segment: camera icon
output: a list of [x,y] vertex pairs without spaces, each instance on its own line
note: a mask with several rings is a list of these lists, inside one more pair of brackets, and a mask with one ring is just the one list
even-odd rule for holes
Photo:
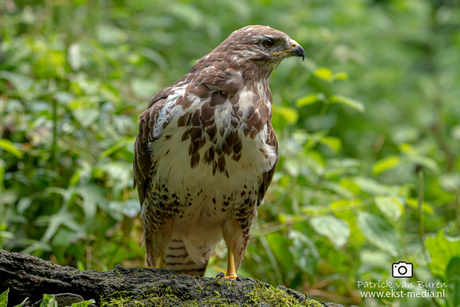
[[413,265],[412,263],[408,263],[404,261],[400,261],[397,263],[393,263],[392,266],[392,277],[395,278],[412,278],[413,276]]

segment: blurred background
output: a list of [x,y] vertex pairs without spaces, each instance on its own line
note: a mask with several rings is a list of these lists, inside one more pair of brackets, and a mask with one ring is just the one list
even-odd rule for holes
[[[366,306],[460,306],[460,0],[299,0],[281,1],[261,0],[203,1],[105,0],[59,0],[37,1],[1,0],[0,5],[0,248],[10,251],[29,253],[56,263],[86,269],[109,270],[117,264],[144,267],[144,251],[141,247],[142,230],[137,192],[133,188],[132,163],[138,117],[155,93],[183,76],[199,58],[209,52],[233,31],[249,24],[269,25],[286,33],[304,47],[307,57],[304,62],[294,59],[284,61],[271,78],[274,108],[273,122],[279,141],[280,159],[274,179],[262,207],[239,275],[256,278],[274,285],[286,285],[319,300]],[[378,293],[392,290],[389,285],[358,288],[357,281],[395,281],[391,276],[391,264],[401,260],[414,263],[414,278],[399,281],[445,282],[446,298],[362,298],[362,291]],[[226,268],[226,249],[218,247],[205,276],[213,276]],[[398,288],[393,284],[393,290],[423,291],[419,288]]]

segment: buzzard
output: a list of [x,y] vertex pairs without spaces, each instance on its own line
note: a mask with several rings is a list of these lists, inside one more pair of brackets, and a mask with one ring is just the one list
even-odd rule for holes
[[261,204],[272,179],[277,162],[277,141],[271,124],[272,112],[272,98],[269,86],[270,76],[283,59],[293,56],[305,57],[304,49],[286,34],[268,26],[252,25],[235,31],[210,53],[199,59],[187,74],[170,86],[157,93],[151,100],[147,108],[139,117],[139,130],[135,144],[134,159],[134,182],[137,186],[141,205],[141,217],[144,224],[143,243],[146,249],[146,263],[156,268],[174,269],[179,274],[198,275],[203,276],[208,261],[217,244],[224,238],[228,251],[228,264],[226,277],[235,279],[246,249],[253,223],[257,215],[257,207]]

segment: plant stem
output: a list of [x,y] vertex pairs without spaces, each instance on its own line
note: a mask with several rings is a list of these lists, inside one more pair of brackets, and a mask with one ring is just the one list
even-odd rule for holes
[[[52,116],[53,124],[53,137],[52,141],[51,150],[52,153],[51,160],[52,167],[55,171],[58,167],[57,154],[57,140],[58,134],[57,136],[58,114],[58,104],[56,99],[52,98],[52,102],[53,112]],[[56,81],[52,78],[49,82],[48,89],[50,93],[53,93],[56,89]]]
[[419,186],[417,198],[418,199],[418,203],[419,225],[419,234],[420,242],[422,247],[422,251],[427,262],[428,263],[429,261],[427,253],[424,242],[425,231],[424,230],[424,222],[423,217],[424,219],[423,211],[424,189],[424,174],[422,170],[420,169],[418,173],[419,177]]
[[460,190],[457,190],[456,197],[457,195],[455,203],[456,208],[457,224],[458,231],[460,232]]

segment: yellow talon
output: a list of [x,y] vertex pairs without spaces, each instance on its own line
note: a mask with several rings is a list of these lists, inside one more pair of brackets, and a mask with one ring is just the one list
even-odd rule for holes
[[237,277],[237,276],[234,263],[234,257],[233,252],[231,248],[228,248],[228,258],[227,273],[225,277],[224,278],[236,279]]
[[157,260],[156,267],[157,268],[163,268],[164,263],[164,259],[165,255],[164,253],[161,253],[158,258]]

